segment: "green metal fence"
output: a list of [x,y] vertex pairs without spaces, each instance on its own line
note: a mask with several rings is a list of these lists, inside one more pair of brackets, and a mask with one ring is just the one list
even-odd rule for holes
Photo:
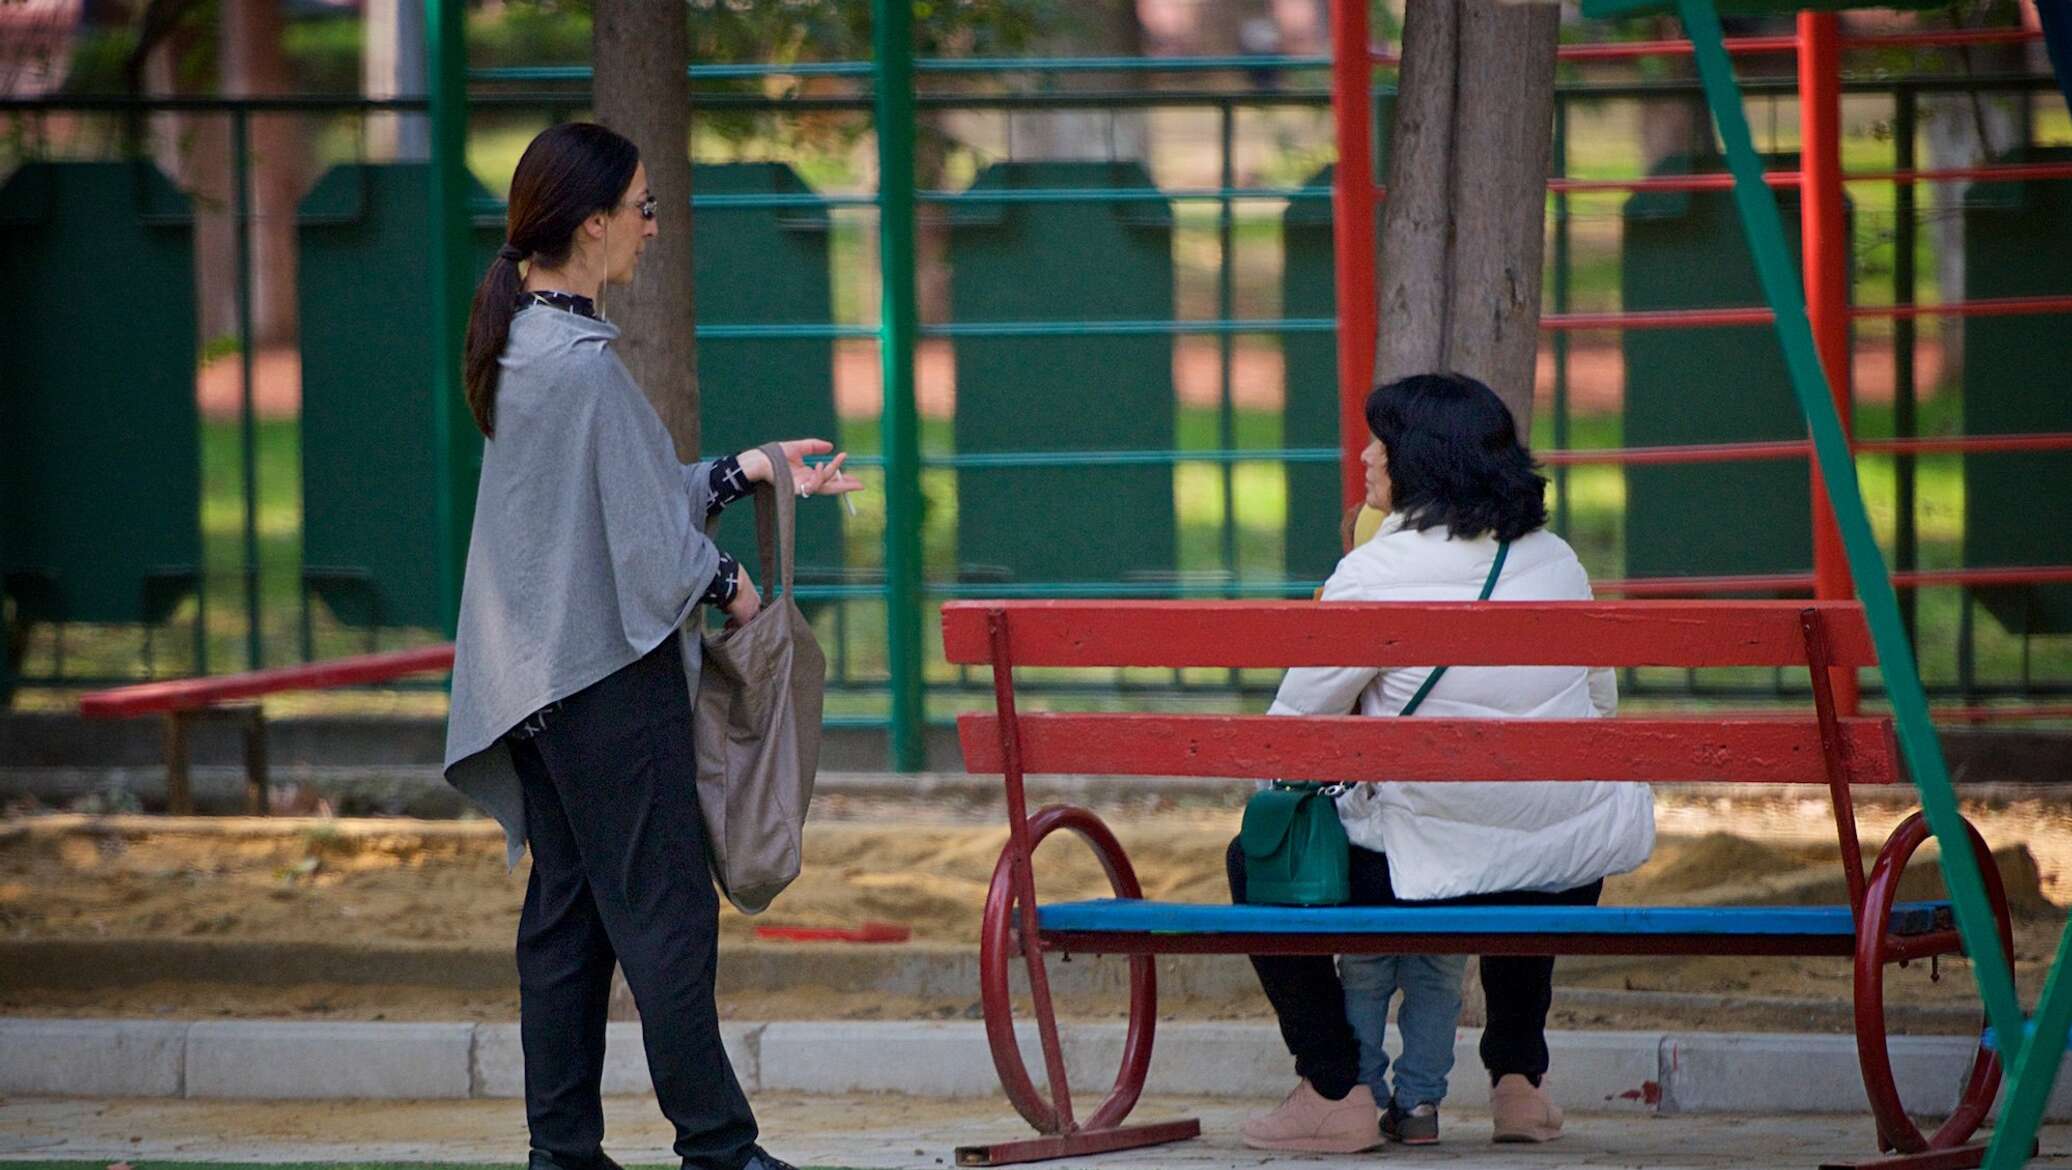
[[[1274,60],[1286,81],[1275,89],[1216,88],[1193,79],[1261,61],[910,61],[888,45],[875,64],[831,63],[782,71],[871,82],[847,92],[785,97],[700,92],[698,105],[768,119],[833,119],[874,138],[882,191],[842,151],[782,164],[701,156],[693,191],[707,431],[715,444],[744,444],[754,428],[834,432],[872,482],[857,516],[813,510],[802,556],[815,570],[801,586],[836,660],[831,722],[888,728],[893,762],[919,767],[922,726],[973,700],[977,689],[932,651],[932,604],[954,596],[1306,596],[1328,568],[1337,526],[1328,253],[1327,95],[1305,83],[1321,60]],[[144,110],[248,121],[287,112],[332,129],[376,112],[440,110],[445,167],[370,165],[346,149],[303,203],[303,398],[300,417],[275,425],[253,409],[250,344],[236,347],[245,395],[235,420],[156,421],[152,457],[199,451],[200,478],[173,464],[127,478],[164,487],[128,511],[174,533],[201,517],[193,601],[168,584],[134,617],[45,606],[17,577],[32,523],[70,532],[85,486],[42,495],[8,481],[0,539],[18,631],[37,620],[9,657],[24,685],[43,689],[170,672],[225,670],[437,639],[472,486],[472,437],[433,375],[454,321],[407,305],[413,331],[369,348],[366,270],[417,273],[387,286],[474,281],[501,218],[495,195],[521,142],[541,125],[588,109],[581,70],[501,70],[472,77],[459,126],[453,77],[434,101],[62,99],[0,103],[0,117],[115,120]],[[940,176],[914,177],[915,122],[1013,120],[1083,109],[1154,118],[1213,152],[1213,164],[1170,178],[1136,160],[1033,163],[976,141],[951,151]],[[1972,621],[1967,590],[1924,594],[1920,648],[1935,693],[1986,697],[2072,693],[2072,652],[2043,627]],[[1963,484],[1957,457],[1865,458],[1870,483],[1898,503],[1887,533],[1899,570],[1970,563],[1945,518]],[[1619,309],[1619,195],[1553,197],[1550,310]],[[1598,577],[1618,577],[1632,558],[1629,478],[1613,467],[1555,470],[1557,523]],[[1588,400],[1590,337],[1552,336],[1553,378],[1535,429],[1543,448],[1595,448],[1635,441],[1618,414]],[[1690,83],[1564,84],[1557,103],[1561,174],[1601,171],[1604,119],[1639,102],[1689,100]],[[1858,208],[1859,297],[1914,297],[1918,214],[1896,202]],[[1060,675],[1034,687],[1098,688],[1125,705],[1190,691],[1221,702],[1272,680],[1217,672]],[[1087,93],[966,91],[974,77],[1097,69],[1172,73],[1175,86]],[[1921,95],[1983,88],[2048,94],[2043,78],[1885,78],[1847,86],[1909,126]],[[1903,378],[1893,403],[1859,410],[1864,435],[1933,433],[1954,395],[1921,399]],[[435,258],[395,225],[478,181],[452,229],[459,257]],[[1789,680],[1639,675],[1639,694],[1772,695]],[[920,284],[931,238],[948,273],[947,316],[923,318]],[[785,411],[752,415],[730,388],[768,376]],[[1889,332],[1895,368],[1914,369],[1912,323]],[[140,351],[109,348],[104,382],[128,379]],[[1790,82],[1750,84],[1756,103],[1789,99]],[[96,334],[84,323],[46,333],[76,346]],[[389,374],[380,410],[352,395]],[[693,82],[762,67],[699,66]],[[250,239],[251,208],[238,202],[238,240]],[[746,258],[755,281],[725,292]],[[144,657],[139,631],[156,629],[158,651]],[[879,401],[855,389],[876,368]],[[362,507],[369,483],[382,485],[381,507]],[[929,397],[953,382],[956,411]],[[180,558],[129,548],[161,568]],[[954,72],[956,93],[925,82]],[[194,358],[156,358],[161,374]],[[248,153],[233,156],[242,192]]]

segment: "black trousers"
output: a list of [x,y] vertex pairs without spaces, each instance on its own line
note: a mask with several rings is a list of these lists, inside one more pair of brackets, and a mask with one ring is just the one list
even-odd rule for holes
[[510,743],[522,785],[532,866],[517,937],[526,1102],[532,1147],[578,1162],[598,1154],[604,1128],[600,1096],[610,985],[615,962],[622,966],[641,1016],[647,1060],[661,1109],[676,1129],[675,1151],[689,1168],[736,1170],[751,1156],[758,1128],[721,1043],[714,997],[718,902],[708,869],[705,829],[696,796],[691,716],[678,643],[673,636],[648,656],[571,697],[548,715],[538,733]]
[[[1252,956],[1251,961],[1275,1013],[1287,1048],[1295,1057],[1297,1073],[1329,1099],[1342,1099],[1357,1084],[1358,1046],[1344,1012],[1343,988],[1330,956]],[[1550,956],[1484,956],[1479,961],[1487,1018],[1480,1045],[1481,1058],[1492,1079],[1515,1072],[1537,1080],[1550,1066],[1544,1028],[1550,1007],[1554,959]],[[1350,850],[1350,905],[1595,905],[1602,894],[1602,882],[1554,893],[1511,892],[1414,903],[1395,896],[1384,854],[1352,846]],[[1226,866],[1233,903],[1246,902],[1245,855],[1235,839],[1226,852]]]

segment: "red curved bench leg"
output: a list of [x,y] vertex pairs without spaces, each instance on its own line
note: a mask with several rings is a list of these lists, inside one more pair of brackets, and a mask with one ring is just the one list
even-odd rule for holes
[[[988,891],[981,930],[979,972],[987,1038],[1003,1089],[1018,1112],[1043,1138],[958,1149],[958,1165],[998,1165],[1135,1148],[1199,1136],[1199,1122],[1193,1119],[1136,1126],[1121,1125],[1139,1099],[1147,1077],[1155,1032],[1156,982],[1152,956],[1130,956],[1128,1024],[1121,1063],[1111,1090],[1085,1122],[1069,1122],[1069,1086],[1049,1086],[1066,1104],[1036,1088],[1016,1038],[1011,975],[1017,957],[1035,967],[1043,962],[1041,951],[1017,932],[1021,911],[1016,898],[1015,849],[1010,840],[997,863]],[[1141,898],[1141,886],[1119,842],[1099,818],[1083,807],[1056,805],[1037,810],[1028,820],[1030,853],[1049,835],[1063,829],[1080,836],[1101,863],[1116,897]],[[1032,979],[1031,993],[1047,998],[1047,988]],[[1047,1003],[1039,1005],[1039,1024],[1052,1018]]]
[[[1964,1146],[1989,1113],[2001,1081],[1999,1057],[1980,1044],[1955,1109],[1932,1134],[1923,1134],[1901,1102],[1891,1064],[1884,1012],[1884,979],[1887,966],[1900,960],[1889,927],[1904,867],[1931,834],[1923,815],[1916,811],[1892,832],[1870,872],[1858,930],[1854,975],[1857,1044],[1867,1095],[1875,1118],[1881,1149],[1902,1154],[1887,1164],[1978,1165],[1966,1155],[1983,1155],[1983,1146]],[[2013,945],[2010,917],[2002,879],[1982,838],[1967,820],[1967,830],[1999,928],[2003,951],[2012,967]]]

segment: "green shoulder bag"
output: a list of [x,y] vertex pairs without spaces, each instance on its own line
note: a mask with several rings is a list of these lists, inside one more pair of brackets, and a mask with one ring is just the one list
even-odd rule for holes
[[[1336,799],[1352,788],[1350,784],[1274,781],[1248,798],[1238,839],[1246,862],[1246,902],[1252,904],[1311,906],[1344,904],[1349,898],[1349,841],[1336,810]],[[1436,667],[1400,713],[1403,717],[1413,715],[1448,668]],[[1508,542],[1502,542],[1477,600],[1489,600],[1508,553]]]

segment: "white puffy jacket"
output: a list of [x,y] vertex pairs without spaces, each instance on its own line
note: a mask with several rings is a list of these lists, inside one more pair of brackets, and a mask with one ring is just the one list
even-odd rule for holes
[[[1646,784],[1598,782],[1406,783],[1362,784],[1337,802],[1351,843],[1387,854],[1393,888],[1400,898],[1421,900],[1518,890],[1559,891],[1636,868],[1649,857],[1654,835],[1652,793]],[[1415,532],[1392,514],[1371,539],[1346,554],[1323,589],[1323,602],[1475,600],[1499,547],[1492,535],[1473,540],[1450,539],[1443,527]],[[1617,708],[1616,679],[1611,670],[1574,667],[1454,667],[1450,667],[1412,717],[1609,718]],[[1273,714],[1325,715],[1357,710],[1371,716],[1396,717],[1431,671],[1421,668],[1299,668],[1288,671],[1269,712]],[[1586,573],[1567,542],[1543,528],[1513,542],[1492,600],[1587,600],[1592,596]]]

